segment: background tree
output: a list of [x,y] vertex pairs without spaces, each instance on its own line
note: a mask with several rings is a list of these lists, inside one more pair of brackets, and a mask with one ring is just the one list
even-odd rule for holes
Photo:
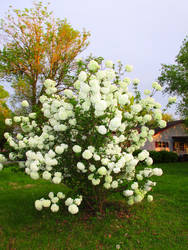
[[188,117],[188,38],[187,36],[184,40],[179,52],[175,60],[175,64],[170,65],[162,64],[161,74],[159,78],[158,79],[161,85],[165,86],[164,92],[172,94],[174,94],[180,97],[180,102],[178,105],[178,112],[184,117]]
[[163,113],[162,115],[162,119],[166,121],[167,122],[174,121],[174,119],[172,115],[167,113]]
[[4,137],[4,133],[10,130],[10,127],[7,127],[5,123],[5,119],[11,117],[11,112],[7,105],[6,104],[7,98],[9,97],[9,93],[5,90],[4,90],[3,86],[0,85],[0,150],[2,150],[4,145],[6,141],[6,139]]
[[34,111],[38,101],[38,97],[43,93],[43,83],[45,79],[51,79],[56,81],[59,91],[71,87],[71,82],[73,75],[72,71],[75,69],[74,58],[88,46],[88,42],[87,40],[90,34],[86,31],[80,32],[77,30],[73,29],[66,19],[62,20],[53,17],[52,12],[49,12],[47,6],[43,6],[41,1],[38,3],[34,3],[34,7],[30,9],[19,10],[10,8],[9,12],[6,18],[1,20],[1,24],[0,28],[2,33],[1,38],[1,42],[3,42],[3,48],[0,52],[0,78],[9,82],[11,82],[11,86],[15,89],[14,101],[21,101],[24,99],[28,101],[31,105]]

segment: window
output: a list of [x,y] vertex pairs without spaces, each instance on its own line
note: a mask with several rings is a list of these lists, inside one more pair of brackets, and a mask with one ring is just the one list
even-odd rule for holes
[[159,142],[155,142],[155,147],[158,148],[168,148],[169,147],[169,143],[168,142],[158,141]]
[[186,144],[183,142],[174,142],[173,149],[175,151],[185,151],[186,147]]
[[179,145],[180,151],[184,151],[185,149],[185,144],[181,142]]

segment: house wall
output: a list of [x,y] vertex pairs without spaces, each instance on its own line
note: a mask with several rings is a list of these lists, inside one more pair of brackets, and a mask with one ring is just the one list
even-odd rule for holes
[[[162,142],[168,142],[169,144],[169,149],[165,147],[166,150],[173,151],[173,141],[172,137],[177,136],[188,136],[188,134],[184,125],[185,124],[180,123],[173,126],[168,128],[169,129],[163,129],[165,130],[161,131],[155,135],[153,137],[153,141],[151,142],[147,141],[144,147],[144,149],[151,150],[156,150],[155,146],[155,142],[161,141]],[[164,149],[165,148],[160,148],[162,149],[160,150]]]

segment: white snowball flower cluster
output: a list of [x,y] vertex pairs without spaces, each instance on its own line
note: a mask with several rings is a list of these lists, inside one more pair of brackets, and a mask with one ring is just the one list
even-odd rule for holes
[[55,195],[54,197],[54,193],[52,192],[50,192],[48,196],[50,198],[48,199],[41,198],[40,200],[36,200],[35,203],[35,208],[39,211],[40,211],[44,208],[49,208],[50,206],[51,211],[54,213],[59,211],[59,205],[57,204],[60,200],[65,198],[65,194],[61,193],[63,192],[58,192],[56,197]]
[[[132,153],[144,146],[147,140],[152,141],[154,130],[149,128],[148,123],[152,120],[160,127],[166,126],[165,120],[163,122],[160,109],[161,105],[148,95],[149,91],[144,99],[139,98],[139,96],[134,97],[133,93],[128,91],[128,86],[131,82],[131,79],[127,77],[122,78],[115,72],[115,64],[109,60],[105,62],[106,69],[93,59],[86,65],[85,70],[80,72],[77,80],[74,84],[75,89],[64,89],[62,97],[56,94],[57,90],[55,82],[49,79],[44,82],[45,90],[45,94],[40,97],[42,108],[43,117],[39,118],[36,113],[31,113],[27,116],[18,116],[11,119],[6,119],[6,124],[10,126],[15,123],[20,125],[21,130],[16,137],[8,133],[4,133],[6,138],[13,151],[9,155],[9,159],[22,161],[22,168],[25,168],[25,172],[33,179],[37,179],[42,178],[55,184],[64,184],[74,191],[74,197],[76,193],[82,195],[74,199],[69,197],[65,200],[65,204],[72,215],[78,213],[82,199],[92,203],[96,198],[96,194],[99,196],[106,192],[125,187],[123,194],[129,205],[140,202],[147,196],[148,201],[152,201],[151,196],[147,195],[154,185],[152,182],[147,182],[152,175],[161,176],[162,170],[150,167],[153,162],[147,151],[143,150],[136,156]],[[65,198],[65,194],[59,193],[55,197],[53,193],[49,193],[49,199],[42,198],[34,203],[37,210],[41,210],[45,207],[50,207],[52,212],[57,212],[59,209],[58,201]],[[139,162],[144,162],[147,166],[140,170],[136,169]],[[131,72],[134,67],[127,65],[124,70],[126,72]],[[139,79],[134,79],[133,82],[135,89],[139,83]],[[159,84],[153,82],[153,88],[160,89]],[[38,127],[38,121],[43,119],[43,125]],[[0,163],[5,160],[0,154]],[[22,106],[27,107],[27,103],[23,102]]]
[[161,85],[157,82],[153,82],[152,85],[152,87],[158,91],[162,91],[162,89]]
[[70,198],[70,197],[65,200],[65,204],[68,208],[68,211],[72,214],[77,214],[79,212],[79,208],[78,208],[80,205],[82,201],[82,196],[78,196],[78,197],[74,199]]
[[177,98],[175,97],[169,97],[168,99],[168,103],[171,104],[176,103]]

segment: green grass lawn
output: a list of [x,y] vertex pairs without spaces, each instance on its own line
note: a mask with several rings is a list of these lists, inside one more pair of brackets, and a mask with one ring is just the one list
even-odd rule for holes
[[[82,249],[86,250],[103,249],[116,249],[116,245],[120,245],[121,249],[184,249],[188,249],[188,162],[183,163],[161,164],[155,166],[163,168],[164,174],[162,177],[154,177],[158,184],[154,189],[153,194],[155,200],[151,203],[144,202],[132,207],[127,207],[120,196],[114,196],[110,199],[118,201],[108,208],[105,216],[88,214],[82,210],[78,215],[71,215],[64,209],[56,214],[52,214],[48,209],[41,212],[36,211],[34,207],[34,201],[39,198],[43,197],[50,191],[67,191],[59,185],[54,185],[44,181],[34,181],[20,172],[15,173],[8,168],[0,173],[0,249],[66,249],[73,249],[77,250]],[[121,207],[117,210],[116,204]]]

